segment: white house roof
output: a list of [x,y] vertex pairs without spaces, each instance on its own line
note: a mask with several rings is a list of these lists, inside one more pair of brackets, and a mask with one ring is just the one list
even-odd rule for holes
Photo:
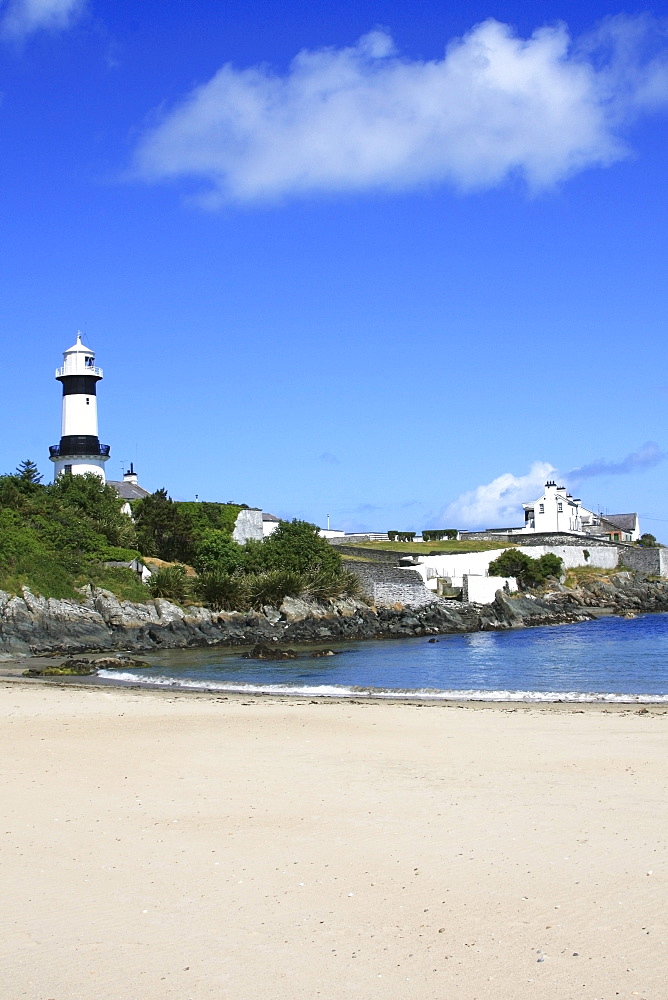
[[271,522],[279,522],[281,519],[272,514],[263,511],[262,516],[263,523],[264,521]]
[[137,484],[127,482],[107,480],[107,485],[112,486],[116,491],[119,497],[124,500],[130,500],[143,499],[151,494],[146,490]]

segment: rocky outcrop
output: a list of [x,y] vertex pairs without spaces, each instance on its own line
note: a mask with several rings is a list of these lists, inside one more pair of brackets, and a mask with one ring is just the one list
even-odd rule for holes
[[668,581],[647,578],[635,573],[621,572],[571,590],[562,587],[542,596],[497,592],[494,604],[482,606],[437,598],[420,608],[374,608],[354,598],[313,602],[288,597],[279,608],[265,607],[262,612],[217,612],[199,607],[182,608],[162,598],[139,604],[121,601],[108,591],[87,586],[80,602],[41,598],[24,589],[22,598],[0,592],[0,657],[6,659],[37,653],[76,654],[91,651],[112,653],[125,650],[144,651],[168,648],[212,646],[249,646],[280,642],[283,646],[376,638],[447,634],[583,621],[596,617],[601,606],[619,614],[668,610]]

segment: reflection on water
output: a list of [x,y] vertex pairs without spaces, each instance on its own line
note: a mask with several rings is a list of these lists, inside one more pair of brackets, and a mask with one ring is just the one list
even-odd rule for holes
[[436,643],[425,638],[347,643],[334,658],[312,659],[307,648],[296,661],[262,662],[243,659],[239,652],[216,649],[167,651],[158,655],[158,664],[150,669],[134,669],[126,675],[107,671],[105,680],[165,684],[222,689],[243,686],[307,693],[350,693],[353,688],[376,689],[390,695],[399,691],[476,692],[497,692],[498,697],[508,692],[569,693],[574,697],[587,692],[668,697],[668,614],[640,616],[631,620],[612,618],[572,625],[439,637]]

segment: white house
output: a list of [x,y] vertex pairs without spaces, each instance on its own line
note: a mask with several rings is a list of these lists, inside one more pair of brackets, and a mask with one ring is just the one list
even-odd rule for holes
[[545,484],[545,491],[539,499],[531,503],[523,504],[525,515],[524,532],[582,532],[581,500],[575,498],[562,486],[558,486],[555,481],[551,480]]
[[113,487],[116,491],[119,497],[125,501],[121,509],[123,513],[131,516],[131,508],[130,501],[135,500],[142,499],[150,495],[149,491],[145,489],[138,484],[138,478],[132,462],[128,471],[123,474],[123,480],[119,481],[107,480],[107,484]]
[[615,541],[630,542],[637,541],[640,536],[638,513],[622,514],[602,514],[584,508],[580,499],[573,497],[565,487],[557,485],[554,480],[546,482],[544,494],[534,502],[523,504],[525,515],[525,526],[520,529],[514,529],[513,533],[553,532],[567,532],[593,535]]

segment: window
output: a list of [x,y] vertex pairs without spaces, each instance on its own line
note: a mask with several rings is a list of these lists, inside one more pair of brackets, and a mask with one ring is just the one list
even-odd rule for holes
[[560,501],[557,505],[557,511],[559,512],[563,512],[563,503],[561,502]]
[[539,513],[544,514],[544,504],[542,503],[540,504],[539,505]]
[[64,466],[64,470],[63,470],[65,474],[71,474],[72,472],[72,466],[71,464],[67,464]]
[[86,397],[86,405],[89,405],[90,399],[89,401],[89,397]]

